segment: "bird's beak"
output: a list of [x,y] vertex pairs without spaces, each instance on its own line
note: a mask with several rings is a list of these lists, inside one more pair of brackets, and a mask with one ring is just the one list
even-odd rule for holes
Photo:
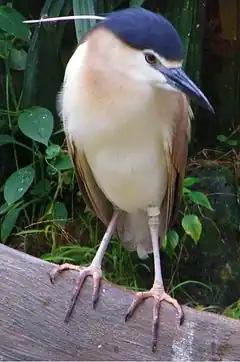
[[173,87],[176,89],[181,91],[194,100],[200,105],[204,108],[208,110],[213,113],[215,113],[213,108],[206,96],[203,93],[189,77],[187,76],[182,67],[173,68],[168,68],[163,66],[159,66],[158,69],[166,78],[168,83]]

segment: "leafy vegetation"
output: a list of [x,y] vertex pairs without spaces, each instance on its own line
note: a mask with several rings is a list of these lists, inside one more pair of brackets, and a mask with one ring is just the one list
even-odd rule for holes
[[[119,0],[108,2],[101,1],[61,0],[56,2],[45,0],[41,10],[37,4],[32,4],[30,9],[26,9],[23,1],[14,1],[0,6],[0,67],[4,74],[0,79],[1,94],[0,101],[0,150],[6,150],[6,159],[2,160],[4,177],[0,168],[0,192],[1,242],[40,256],[44,259],[58,263],[67,261],[79,264],[88,264],[92,259],[102,235],[102,227],[85,207],[79,194],[71,162],[66,151],[64,137],[55,108],[55,98],[61,84],[66,63],[77,42],[96,21],[75,21],[75,28],[70,24],[61,23],[30,27],[23,23],[24,18],[47,16],[51,17],[68,15],[72,12],[76,14],[97,14],[111,11],[127,5]],[[191,280],[183,283],[177,275],[179,261],[187,240],[192,242],[193,248],[200,241],[203,229],[202,220],[204,210],[214,212],[208,197],[201,191],[201,178],[189,176],[185,178],[178,227],[169,231],[163,242],[162,249],[174,266],[169,283],[169,289],[173,294],[179,289],[183,290],[187,284],[195,283],[208,288],[208,286]],[[177,5],[175,1],[169,1],[160,9],[153,6],[153,10],[163,11],[173,21],[183,38],[186,51],[184,63],[190,76],[199,84],[202,53],[203,28],[200,24],[203,8],[199,1],[191,1],[181,0]],[[143,277],[145,270],[152,271],[149,262],[141,263],[134,253],[130,254],[115,238],[105,256],[104,268],[107,279],[134,289],[144,289]],[[235,132],[228,137],[219,134],[218,140],[228,146],[240,146]],[[130,0],[129,6],[144,6],[144,0]],[[76,233],[68,230],[73,224],[76,219],[79,227]],[[192,305],[197,304],[185,292],[185,301],[190,301]],[[70,33],[70,46],[68,41]]]
[[224,315],[235,319],[240,319],[240,300],[238,300],[231,305],[226,308],[223,313]]

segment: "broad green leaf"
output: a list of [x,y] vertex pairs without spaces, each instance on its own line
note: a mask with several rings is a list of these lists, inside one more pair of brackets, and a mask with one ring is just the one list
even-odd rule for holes
[[224,135],[221,134],[216,137],[218,141],[219,140],[221,142],[226,142],[227,141],[227,137]]
[[2,223],[1,224],[1,241],[4,243],[7,239],[8,237],[11,233],[14,227],[19,215],[21,211],[21,208],[17,208],[10,210],[3,219]]
[[61,150],[61,147],[59,145],[55,144],[53,144],[49,145],[46,149],[46,158],[48,159],[52,159],[56,157],[60,154]]
[[167,242],[171,247],[174,250],[178,244],[179,242],[179,236],[177,232],[173,230],[169,230],[167,234]]
[[188,187],[193,186],[195,184],[200,182],[200,179],[196,177],[187,177],[184,179],[183,186],[187,188]]
[[64,227],[67,221],[68,215],[68,213],[66,207],[63,203],[59,202],[57,202],[54,204],[52,218],[58,226],[63,227]]
[[2,134],[1,136],[0,134],[0,146],[3,145],[14,143],[16,142],[14,138],[14,137],[11,136],[6,134]]
[[191,189],[184,187],[183,186],[182,192],[184,195],[187,194],[191,193],[193,191]]
[[4,30],[7,33],[14,37],[27,41],[29,37],[30,33],[29,29],[27,25],[28,24],[23,23],[24,19],[24,18],[19,12],[12,8],[8,6],[0,6],[0,29]]
[[164,237],[164,242],[163,247],[166,253],[171,257],[173,254],[175,249],[179,242],[179,236],[177,232],[173,230],[169,230],[167,233],[165,239]]
[[[95,13],[94,0],[83,1],[81,0],[73,0],[73,11],[74,15],[83,15],[81,14],[95,15]],[[75,20],[75,25],[77,41],[79,42],[80,40],[83,36],[90,28],[96,24],[96,20],[85,20],[83,21]]]
[[234,147],[235,146],[237,146],[238,142],[236,139],[229,139],[224,135],[220,134],[222,135],[218,135],[217,138],[219,141],[227,144]]
[[4,185],[4,197],[5,201],[9,204],[11,204],[15,202],[21,198],[24,195],[31,185],[34,179],[35,175],[35,171],[33,167],[31,166],[27,166],[16,171],[12,174],[10,176],[6,181]]
[[25,69],[27,60],[27,55],[26,51],[22,49],[18,50],[19,49],[12,48],[10,55],[9,62],[10,60],[10,66],[12,69],[20,71]]
[[212,211],[214,211],[214,210],[211,205],[206,195],[201,192],[197,191],[191,191],[188,195],[189,199],[193,202],[208,209]]
[[192,214],[188,214],[183,217],[181,223],[183,228],[187,235],[189,235],[194,241],[196,245],[202,233],[202,225],[197,215]]
[[18,120],[18,124],[20,129],[25,135],[31,139],[39,142],[47,146],[51,135],[53,130],[54,123],[52,113],[48,109],[40,107],[35,107],[30,109],[24,110],[19,116]]
[[70,169],[72,169],[72,162],[68,154],[63,154],[63,153],[59,156],[58,156],[56,160],[53,164],[53,165],[58,171],[62,171]]
[[226,141],[227,144],[233,147],[238,145],[238,141],[235,139],[230,139]]

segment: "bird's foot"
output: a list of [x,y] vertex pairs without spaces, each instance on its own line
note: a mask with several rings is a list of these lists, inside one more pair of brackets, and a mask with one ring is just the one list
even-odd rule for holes
[[100,284],[102,273],[101,267],[98,267],[94,265],[91,265],[87,267],[81,268],[78,266],[66,263],[53,269],[49,274],[50,280],[53,284],[57,276],[64,271],[70,270],[74,270],[79,271],[80,275],[77,280],[71,299],[70,304],[68,309],[64,320],[66,323],[69,321],[78,297],[83,285],[85,280],[87,276],[92,276],[93,280],[92,304],[92,306],[94,309],[99,297],[99,292]]
[[158,331],[159,321],[159,312],[162,301],[166,301],[174,306],[178,313],[180,322],[180,325],[182,325],[184,321],[184,314],[182,309],[177,300],[173,298],[166,293],[163,288],[153,286],[152,290],[141,292],[137,292],[134,299],[131,304],[126,314],[125,321],[129,320],[136,308],[142,303],[144,299],[150,298],[154,298],[153,307],[153,311],[152,334],[152,351],[154,352],[156,351]]

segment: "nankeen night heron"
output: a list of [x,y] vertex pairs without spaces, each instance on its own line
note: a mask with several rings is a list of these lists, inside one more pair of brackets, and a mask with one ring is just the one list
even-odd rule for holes
[[[67,141],[68,148],[85,202],[105,225],[107,229],[91,265],[81,270],[77,283],[66,318],[68,320],[86,276],[93,276],[93,307],[97,302],[102,271],[101,266],[103,257],[113,233],[117,233],[128,250],[136,250],[140,258],[144,258],[153,252],[155,277],[151,291],[137,293],[126,315],[126,320],[130,317],[137,306],[146,298],[153,298],[153,351],[156,347],[159,309],[162,300],[172,304],[178,312],[181,325],[183,321],[183,312],[177,301],[165,293],[161,271],[160,252],[160,242],[173,222],[177,212],[186,165],[188,145],[190,137],[190,122],[192,115],[189,98],[193,98],[202,106],[211,111],[214,111],[206,97],[184,72],[182,66],[183,52],[181,40],[177,32],[170,22],[163,17],[141,8],[134,8],[111,13],[88,32],[68,62],[63,85],[58,101]],[[78,266],[63,264],[51,273],[52,280],[62,271],[72,269],[80,271]]]

